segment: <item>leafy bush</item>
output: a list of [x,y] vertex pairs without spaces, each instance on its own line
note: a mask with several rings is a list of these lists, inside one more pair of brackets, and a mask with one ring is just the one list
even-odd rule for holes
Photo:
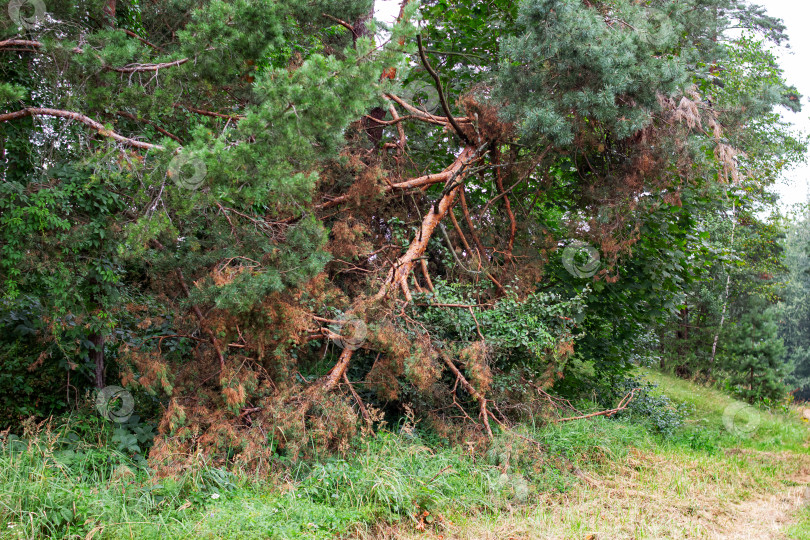
[[654,392],[658,385],[632,378],[626,378],[615,386],[614,396],[625,396],[635,389],[634,396],[627,408],[616,415],[617,418],[629,418],[636,421],[641,420],[650,426],[653,431],[666,437],[671,437],[683,424],[684,418],[688,415],[690,408],[688,404],[675,404],[668,396],[661,394],[657,396]]

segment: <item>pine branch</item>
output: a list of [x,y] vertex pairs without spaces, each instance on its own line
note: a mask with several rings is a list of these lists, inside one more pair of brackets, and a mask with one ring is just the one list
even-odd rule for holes
[[[407,251],[395,262],[383,284],[373,298],[377,300],[384,298],[392,291],[399,287],[406,293],[407,285],[407,278],[417,260],[421,258],[427,248],[428,243],[436,228],[450,210],[462,186],[459,184],[448,192],[444,194],[432,205],[430,210],[423,219],[418,233],[411,243]],[[479,157],[486,145],[477,149],[473,147],[466,147],[457,158],[453,165],[442,174],[450,174],[446,184],[453,184],[457,177],[461,176],[466,168],[471,162]]]
[[[221,371],[224,371],[226,366],[224,357],[221,351],[219,342],[215,334],[207,324],[205,324],[205,318],[200,309],[196,304],[192,304],[192,309],[205,333],[209,336],[211,344],[217,356],[220,366]],[[186,297],[190,299],[191,295],[185,280],[182,270],[178,268],[176,271],[176,275],[183,291]]]
[[29,40],[15,39],[10,39],[8,40],[0,41],[0,48],[5,48],[26,46],[38,49],[42,47],[41,42]]
[[[112,67],[106,66],[105,69],[112,71],[123,73],[131,73],[157,71],[160,69],[181,65],[188,62],[190,58],[184,58],[169,62],[149,64],[131,64],[121,67]],[[30,52],[39,52],[43,47],[42,42],[30,40],[13,39],[0,41],[0,49],[13,50],[20,50]],[[138,36],[129,30],[124,30],[127,34],[140,40],[140,41],[158,51],[163,51],[159,47]],[[70,51],[79,54],[84,52],[82,48],[76,47]],[[31,49],[20,49],[17,47],[31,47]]]
[[497,166],[500,162],[501,156],[497,146],[493,150],[493,154],[496,167],[495,174],[496,185],[504,200],[504,207],[510,222],[510,233],[506,253],[507,259],[511,260],[515,239],[517,226],[515,216],[512,210],[511,203],[503,184],[501,168]]
[[158,51],[163,52],[163,49],[156,45],[143,38],[135,33],[129,30],[124,29],[124,32],[129,36],[137,39],[146,45]]
[[57,109],[32,107],[29,107],[18,111],[2,114],[0,114],[0,122],[4,122],[15,119],[30,116],[47,116],[65,118],[78,121],[97,131],[101,135],[105,137],[111,138],[123,144],[137,148],[149,150],[150,149],[164,150],[163,146],[140,141],[125,137],[115,132],[104,127],[104,125],[86,116],[76,112]]
[[229,115],[221,113],[200,109],[177,103],[173,104],[173,108],[182,108],[194,113],[206,116],[231,120],[239,120],[245,117],[241,115]]
[[593,413],[572,417],[562,418],[555,421],[555,423],[585,419],[600,416],[611,416],[616,413],[625,410],[634,397],[635,393],[638,389],[634,389],[624,397],[616,408]]
[[439,350],[439,354],[444,362],[455,376],[457,381],[459,381],[467,392],[479,403],[480,412],[480,416],[484,424],[488,437],[492,440],[493,434],[488,420],[489,414],[487,407],[487,400],[484,395],[478,392],[464,376],[449,357],[443,351]]
[[[410,104],[394,94],[386,93],[385,96],[398,104],[413,114],[418,120],[445,126],[449,121],[447,117],[433,115]],[[454,119],[458,122],[465,123],[470,123],[471,119],[467,117],[461,117]],[[377,123],[387,122],[385,120]]]
[[[447,181],[453,174],[455,164],[441,173],[431,174],[394,184],[387,185],[383,190],[386,193],[398,189],[404,189],[415,188],[432,185]],[[346,194],[334,198],[322,204],[316,205],[316,209],[321,210],[330,208],[346,202],[352,198],[352,194]]]
[[349,30],[352,34],[354,42],[356,41],[358,36],[356,31],[352,25],[346,21],[332,16],[322,12],[322,16],[344,27]]

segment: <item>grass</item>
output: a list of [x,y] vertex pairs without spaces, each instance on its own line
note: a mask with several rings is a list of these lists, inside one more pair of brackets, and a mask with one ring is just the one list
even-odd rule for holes
[[[675,402],[692,404],[694,412],[687,420],[687,426],[683,433],[693,436],[699,435],[720,448],[739,447],[768,451],[776,448],[801,453],[807,452],[808,428],[795,409],[779,407],[772,411],[757,409],[751,421],[751,427],[755,427],[750,436],[738,436],[726,429],[723,420],[724,413],[731,405],[743,405],[718,390],[697,385],[682,379],[651,370],[642,370],[643,377],[659,386],[660,390]],[[749,419],[742,417],[740,420],[744,429]]]
[[[518,427],[515,434],[501,433],[484,455],[456,447],[429,446],[415,435],[386,433],[362,441],[349,456],[291,466],[272,478],[258,479],[237,470],[225,471],[201,463],[195,471],[174,479],[155,479],[149,470],[108,447],[102,429],[90,429],[97,439],[88,441],[87,433],[76,433],[76,423],[32,434],[24,441],[6,442],[0,453],[0,538],[198,538],[510,538],[627,538],[693,538],[722,537],[729,530],[749,530],[749,537],[774,538],[770,525],[797,539],[810,538],[810,510],[803,509],[804,484],[810,479],[810,457],[806,446],[808,429],[796,410],[759,411],[758,425],[749,435],[727,431],[722,414],[735,402],[720,392],[648,370],[641,375],[660,386],[657,391],[692,410],[683,425],[666,438],[656,433],[649,421],[635,414],[612,420],[602,417],[537,428]],[[774,524],[774,515],[783,515],[790,523]]]
[[788,533],[789,537],[796,540],[810,540],[810,506],[805,506],[796,516],[795,523],[789,528]]

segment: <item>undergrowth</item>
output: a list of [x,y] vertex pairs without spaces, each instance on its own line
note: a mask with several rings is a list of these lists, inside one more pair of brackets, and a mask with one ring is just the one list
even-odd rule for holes
[[[714,391],[653,373],[644,373],[661,387],[646,386],[635,406],[611,419],[604,416],[570,422],[517,426],[511,431],[500,431],[484,453],[473,447],[444,445],[420,436],[419,427],[394,433],[385,431],[361,439],[343,454],[315,461],[290,463],[261,478],[238,469],[214,467],[201,456],[182,476],[159,479],[144,461],[142,451],[148,443],[137,439],[149,429],[112,425],[84,417],[27,426],[25,433],[0,440],[0,537],[7,538],[257,538],[330,538],[372,531],[381,524],[392,524],[405,530],[441,534],[470,519],[495,519],[553,496],[577,492],[594,476],[615,474],[621,464],[635,461],[639,453],[663,455],[669,463],[701,463],[718,471],[729,467],[751,477],[747,488],[775,484],[782,470],[770,469],[740,449],[803,449],[807,426],[779,411],[761,411],[759,429],[744,438],[725,431],[721,415],[731,400]],[[576,407],[584,413],[599,408],[595,402],[577,402]]]

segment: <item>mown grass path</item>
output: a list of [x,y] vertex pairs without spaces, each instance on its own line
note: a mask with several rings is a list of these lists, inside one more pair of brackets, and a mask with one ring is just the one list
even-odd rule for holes
[[[729,432],[723,422],[723,414],[735,401],[721,392],[652,371],[643,371],[645,377],[660,385],[658,390],[680,403],[690,403],[694,408],[684,426],[673,439],[627,440],[624,456],[618,446],[601,446],[596,440],[594,449],[604,453],[601,459],[590,459],[583,480],[563,493],[544,493],[524,507],[511,507],[491,516],[466,518],[431,534],[409,532],[401,527],[387,531],[390,538],[531,539],[732,539],[737,540],[810,539],[810,450],[808,446],[808,426],[800,408],[771,412],[758,410],[757,426],[751,433],[741,435]],[[630,430],[630,425],[616,428]],[[592,426],[595,438],[598,430]]]

